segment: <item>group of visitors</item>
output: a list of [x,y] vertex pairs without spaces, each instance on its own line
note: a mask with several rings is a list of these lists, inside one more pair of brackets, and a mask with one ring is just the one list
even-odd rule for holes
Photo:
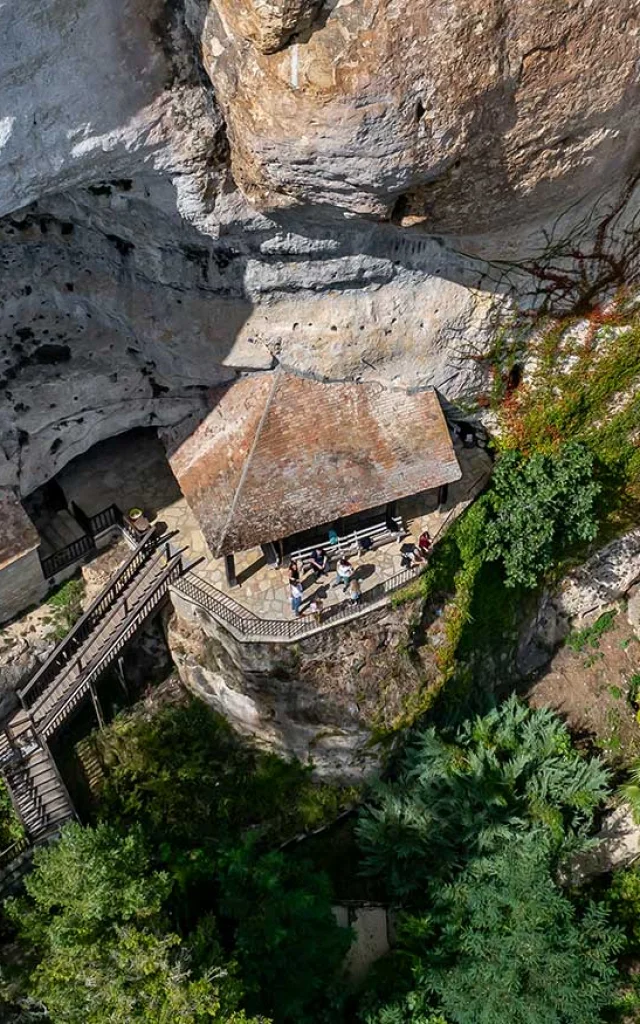
[[[348,594],[349,600],[353,606],[357,606],[362,598],[361,586],[353,566],[346,556],[340,555],[336,564],[336,576],[331,586],[341,586],[344,594]],[[292,559],[289,564],[289,573],[288,577],[291,605],[294,616],[301,616],[304,589],[301,577],[301,568],[298,560]],[[433,543],[426,529],[421,534],[416,545],[405,545],[403,549],[402,564],[406,567],[417,565],[426,559]],[[314,583],[318,583],[322,576],[329,571],[329,559],[323,547],[317,547],[311,552],[307,566],[313,574]],[[317,596],[309,602],[308,611],[319,624],[322,617],[323,603]]]
[[418,566],[427,559],[432,545],[432,541],[428,530],[423,530],[416,545],[411,542],[405,543],[402,547],[402,554],[401,563],[403,568],[412,568]]

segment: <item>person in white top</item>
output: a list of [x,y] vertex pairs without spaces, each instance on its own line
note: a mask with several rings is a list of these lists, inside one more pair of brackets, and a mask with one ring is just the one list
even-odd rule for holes
[[342,585],[345,593],[348,589],[350,580],[353,575],[354,570],[351,564],[346,557],[342,556],[338,560],[336,568],[336,578],[334,582],[334,586]]

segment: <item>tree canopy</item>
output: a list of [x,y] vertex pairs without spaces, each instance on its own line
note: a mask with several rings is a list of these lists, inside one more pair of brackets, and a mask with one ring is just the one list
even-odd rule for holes
[[614,960],[624,941],[603,907],[589,904],[579,911],[557,882],[559,860],[586,843],[595,810],[607,793],[607,774],[598,759],[581,757],[573,748],[566,727],[549,710],[531,710],[513,697],[489,713],[467,721],[455,731],[438,733],[432,728],[418,732],[404,753],[395,780],[377,788],[357,827],[367,872],[379,878],[401,910],[397,948],[363,997],[360,1018],[367,1024],[527,1024],[593,1024],[612,1000],[617,972]]
[[505,452],[499,459],[492,477],[491,485],[482,501],[487,515],[485,531],[486,557],[490,560],[501,559],[504,564],[506,586],[534,587],[542,574],[550,569],[555,559],[572,543],[592,540],[597,533],[596,499],[601,487],[593,478],[594,458],[589,449],[580,442],[568,442],[552,454],[536,453],[528,457],[515,450]]
[[189,946],[169,928],[162,909],[171,884],[168,874],[153,870],[140,828],[123,835],[105,824],[94,829],[72,824],[65,828],[58,843],[35,852],[35,870],[26,878],[26,897],[8,903],[9,911],[25,947],[31,951],[30,994],[46,1006],[53,1022],[70,1024],[250,1024],[239,1006],[242,992],[233,963],[225,963],[218,944],[209,944],[210,962],[197,975],[192,971]]

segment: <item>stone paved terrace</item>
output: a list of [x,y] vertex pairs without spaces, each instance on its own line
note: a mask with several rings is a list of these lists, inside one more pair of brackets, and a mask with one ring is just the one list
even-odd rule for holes
[[[238,586],[229,589],[226,578],[224,560],[211,555],[198,523],[176,484],[160,441],[149,433],[140,431],[104,442],[66,468],[60,478],[67,497],[74,500],[91,516],[114,501],[125,511],[132,506],[140,506],[153,522],[165,524],[167,531],[179,530],[181,545],[188,545],[191,556],[203,559],[195,573],[263,619],[291,619],[292,615],[289,599],[288,572],[285,567],[277,569],[266,564],[261,548],[237,553],[235,557]],[[446,507],[438,510],[435,491],[398,501],[398,514],[402,515],[409,535],[400,542],[392,542],[351,560],[364,593],[401,571],[401,545],[411,538],[415,541],[425,527],[435,540],[446,523],[450,523],[484,485],[491,469],[491,460],[483,449],[457,447],[456,452],[462,471],[462,480],[450,485]],[[315,586],[310,572],[303,577],[305,595],[302,610],[315,595],[322,599],[326,609],[347,599],[341,589],[330,586],[336,574],[332,570]]]

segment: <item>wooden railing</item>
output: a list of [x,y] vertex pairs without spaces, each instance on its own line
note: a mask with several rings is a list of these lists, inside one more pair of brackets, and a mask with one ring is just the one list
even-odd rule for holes
[[88,518],[89,526],[89,531],[95,536],[113,526],[119,526],[122,530],[125,526],[123,514],[116,504],[112,504],[94,515]]
[[80,527],[85,531],[83,536],[76,539],[64,547],[41,559],[42,570],[45,577],[51,579],[64,569],[77,562],[83,561],[87,555],[97,551],[95,537],[111,527],[118,527],[134,545],[138,544],[140,536],[130,524],[118,506],[114,503],[92,516],[87,515],[75,502],[71,502],[71,513]]
[[96,546],[94,537],[88,534],[84,534],[66,546],[41,560],[42,571],[45,578],[50,579],[58,573],[69,566],[84,559],[91,552],[96,552]]
[[30,708],[58,675],[61,670],[75,655],[103,617],[115,604],[155,548],[156,544],[155,532],[152,527],[144,536],[129,558],[118,571],[67,635],[56,647],[49,657],[24,687],[18,689],[18,696],[24,708]]
[[107,648],[96,655],[93,662],[86,666],[81,675],[73,680],[69,688],[60,700],[38,724],[38,733],[44,737],[50,736],[87,691],[91,683],[95,682],[115,659],[126,644],[166,597],[171,584],[177,582],[184,570],[183,559],[184,549],[172,555],[165,569],[157,579],[141,604],[136,606],[125,619],[116,636],[110,639]]
[[241,642],[293,642],[303,637],[358,617],[385,603],[391,593],[412,581],[425,567],[406,569],[363,593],[359,602],[355,605],[348,600],[323,611],[320,621],[311,616],[303,616],[286,620],[276,620],[260,618],[192,572],[187,572],[173,584],[173,589],[192,603],[199,605],[209,611],[218,623],[228,629]]
[[4,870],[26,850],[31,846],[31,841],[26,835],[4,850],[0,852],[0,873]]

